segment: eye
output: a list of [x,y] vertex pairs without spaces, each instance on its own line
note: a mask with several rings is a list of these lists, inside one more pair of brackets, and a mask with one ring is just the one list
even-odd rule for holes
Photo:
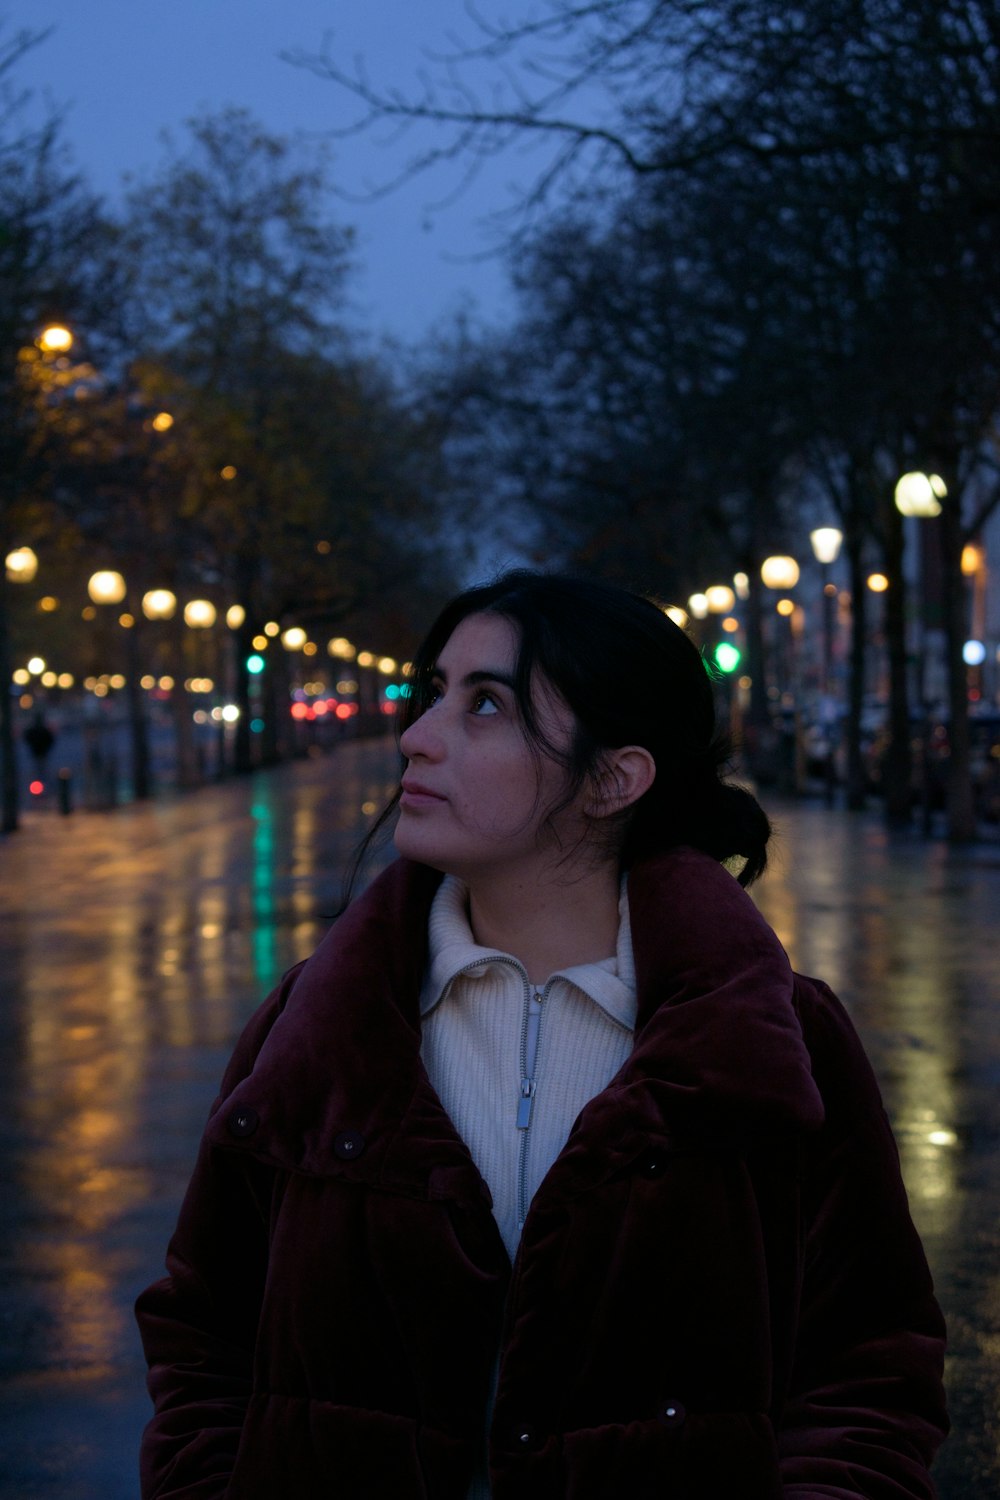
[[486,691],[477,691],[473,697],[471,711],[478,716],[491,716],[499,713],[499,707],[494,697]]

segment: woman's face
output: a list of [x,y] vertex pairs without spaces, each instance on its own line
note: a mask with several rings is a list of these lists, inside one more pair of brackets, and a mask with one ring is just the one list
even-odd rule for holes
[[[534,751],[526,739],[512,685],[519,640],[514,626],[501,616],[479,612],[460,622],[439,655],[434,681],[436,695],[427,709],[403,734],[400,747],[407,760],[395,839],[399,853],[471,882],[490,871],[528,875],[559,858],[560,850],[539,834],[549,808],[560,799],[567,777],[562,765]],[[536,683],[534,705],[544,737],[560,749],[570,747],[574,725],[572,713],[551,688]],[[572,805],[555,819],[558,834],[577,840],[584,829],[580,807]]]

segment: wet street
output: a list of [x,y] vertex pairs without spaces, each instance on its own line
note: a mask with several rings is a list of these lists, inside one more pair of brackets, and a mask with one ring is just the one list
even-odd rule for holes
[[[0,846],[0,1032],[3,1047],[0,1239],[0,1496],[5,1500],[136,1500],[135,1451],[148,1406],[131,1306],[137,1292],[157,1275],[207,1109],[233,1042],[247,1016],[288,966],[311,951],[329,924],[350,850],[394,781],[392,744],[349,743],[327,755],[158,804],[67,817],[40,811]],[[1000,1493],[1000,990],[996,934],[1000,912],[1000,842],[960,852],[909,835],[888,836],[876,816],[771,804],[782,837],[773,868],[754,894],[799,968],[827,979],[847,1004],[869,1049],[899,1140],[907,1185],[950,1325],[949,1379],[955,1431],[936,1469],[942,1500],[983,1500]]]

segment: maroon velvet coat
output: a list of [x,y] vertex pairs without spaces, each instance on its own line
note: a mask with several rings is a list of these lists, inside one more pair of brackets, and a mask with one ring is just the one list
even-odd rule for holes
[[532,1203],[513,1272],[489,1208],[489,1193],[420,1065],[418,1001],[434,872],[399,861],[350,907],[308,962],[292,971],[249,1024],[230,1063],[168,1254],[169,1277],[145,1291],[137,1304],[156,1412],[142,1444],[143,1496],[209,1500],[461,1500],[481,1439],[495,1350],[503,1352],[490,1444],[492,1487],[497,1500],[923,1500],[935,1493],[926,1470],[946,1425],[940,1380],[943,1331],[875,1082],[848,1018],[825,986],[793,976],[776,938],[737,883],[707,856],[683,849],[634,869],[628,883],[640,1006],[633,1053],[607,1088],[587,1105]]

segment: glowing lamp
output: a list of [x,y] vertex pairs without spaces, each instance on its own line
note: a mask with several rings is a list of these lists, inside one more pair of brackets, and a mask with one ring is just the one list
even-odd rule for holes
[[206,629],[211,627],[215,624],[217,616],[216,608],[211,601],[203,599],[197,599],[189,602],[184,608],[183,616],[185,624],[194,629]]
[[924,518],[932,518],[941,514],[941,501],[947,494],[947,486],[939,476],[916,471],[903,474],[896,485],[894,498],[896,507],[902,515]]
[[824,565],[832,564],[836,559],[839,553],[843,539],[843,533],[835,527],[821,527],[810,532],[810,540],[816,560]]
[[766,588],[777,590],[792,588],[797,584],[800,574],[799,566],[793,557],[785,555],[776,555],[766,559],[761,567],[761,578]]
[[167,589],[155,589],[146,592],[143,596],[141,602],[144,615],[150,620],[167,620],[173,617],[176,610],[177,600],[173,592]]
[[290,627],[281,634],[281,642],[285,649],[289,651],[301,650],[305,645],[307,640],[307,633],[302,627]]
[[71,349],[74,341],[72,332],[62,324],[52,324],[43,329],[36,342],[38,347],[48,353],[66,353]]
[[716,664],[721,671],[728,674],[737,669],[742,659],[742,655],[738,648],[729,642],[722,642],[715,647],[714,656]]
[[118,604],[126,597],[126,582],[119,572],[111,570],[102,570],[92,574],[87,586],[89,596],[94,604]]
[[716,585],[708,588],[705,592],[709,613],[725,615],[731,611],[735,604],[735,595],[732,589],[724,585]]
[[31,548],[26,546],[17,548],[6,555],[5,565],[6,569],[6,576],[9,581],[17,583],[30,583],[36,575],[38,566],[37,556]]
[[227,627],[233,630],[239,629],[244,623],[246,616],[246,612],[243,606],[238,604],[230,606],[227,610],[225,618]]

